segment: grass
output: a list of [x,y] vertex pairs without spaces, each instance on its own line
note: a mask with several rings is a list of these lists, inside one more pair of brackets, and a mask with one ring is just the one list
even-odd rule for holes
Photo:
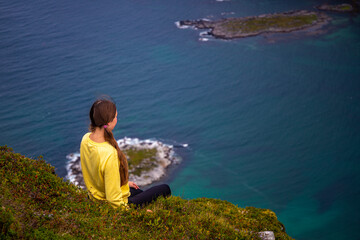
[[156,157],[157,151],[155,148],[151,149],[137,149],[132,148],[124,150],[124,152],[128,157],[128,162],[129,170],[133,175],[140,176],[142,172],[151,170],[151,169],[155,167]]
[[349,11],[353,10],[353,7],[351,5],[347,4],[340,4],[339,6],[340,10],[345,11]]
[[[83,190],[57,176],[54,172],[54,168],[40,157],[34,160],[13,152],[11,148],[5,146],[0,148],[0,232],[0,239],[225,239],[258,239],[257,233],[266,230],[274,232],[276,239],[291,239],[285,232],[283,225],[277,219],[275,213],[269,210],[250,207],[240,208],[226,201],[204,198],[188,200],[173,196],[166,199],[161,198],[149,205],[144,209],[114,209],[105,201],[92,201],[87,197],[87,193]],[[147,208],[152,210],[152,213],[147,212]]]
[[257,18],[241,19],[230,19],[224,22],[222,27],[228,30],[226,31],[236,32],[249,33],[269,30],[270,28],[274,28],[289,29],[296,28],[308,25],[312,23],[317,19],[317,15],[312,14],[310,15],[287,16],[281,15],[274,15],[266,17]]

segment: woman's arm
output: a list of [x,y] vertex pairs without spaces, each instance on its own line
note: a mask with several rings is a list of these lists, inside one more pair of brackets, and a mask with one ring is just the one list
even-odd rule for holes
[[118,157],[116,152],[115,150],[115,154],[111,154],[107,160],[107,162],[105,166],[104,177],[105,190],[106,200],[110,202],[112,206],[116,208],[126,204],[124,201],[123,194],[120,187],[120,179],[119,162]]

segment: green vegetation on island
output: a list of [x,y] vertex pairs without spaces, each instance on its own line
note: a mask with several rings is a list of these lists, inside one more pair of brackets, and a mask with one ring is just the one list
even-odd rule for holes
[[143,149],[129,148],[123,151],[126,155],[128,157],[128,161],[129,173],[137,176],[141,176],[142,173],[147,172],[154,168],[157,162],[157,150],[156,148],[150,149]]
[[190,26],[200,29],[211,29],[209,34],[217,38],[230,39],[254,36],[265,33],[272,33],[289,32],[301,30],[316,26],[320,26],[327,23],[330,19],[327,15],[320,13],[303,10],[298,11],[294,11],[282,13],[268,14],[264,14],[259,16],[255,16],[236,18],[230,18],[213,21],[205,20],[197,20],[193,21],[191,20],[179,21],[179,27]]
[[[0,148],[0,175],[1,179],[0,188],[0,223],[1,239],[226,239],[260,239],[259,232],[272,231],[277,239],[292,239],[286,234],[284,226],[277,219],[275,213],[269,210],[250,207],[240,208],[226,201],[213,199],[203,198],[188,200],[173,196],[166,199],[161,198],[144,209],[113,209],[107,202],[91,201],[87,196],[87,192],[69,182],[66,182],[55,174],[54,168],[40,157],[36,160],[28,158],[14,152],[5,146]],[[147,209],[153,211],[148,213]]]
[[280,29],[283,31],[290,29],[297,28],[305,26],[310,25],[318,19],[317,14],[299,15],[295,15],[273,14],[275,15],[270,15],[266,17],[256,17],[244,19],[229,19],[228,21],[224,21],[221,25],[221,27],[226,29],[227,31],[234,32],[248,33],[264,31],[271,31],[274,29]]
[[354,12],[358,10],[357,4],[356,3],[352,4],[345,3],[341,4],[333,5],[327,4],[323,4],[319,6],[316,7],[317,9],[327,11],[345,12]]

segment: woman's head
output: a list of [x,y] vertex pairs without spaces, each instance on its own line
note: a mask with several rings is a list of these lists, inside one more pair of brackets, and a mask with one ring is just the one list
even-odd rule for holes
[[97,128],[96,127],[102,128],[102,127],[106,128],[111,131],[112,131],[115,126],[117,122],[117,112],[115,103],[110,100],[106,99],[99,99],[94,102],[91,108],[89,113],[91,122],[90,126],[90,130],[93,131]]
[[120,171],[121,185],[127,184],[128,180],[128,165],[126,157],[119,147],[113,135],[112,131],[117,123],[117,113],[116,106],[114,102],[108,99],[99,99],[94,102],[90,110],[89,116],[91,121],[90,126],[90,131],[93,132],[97,129],[96,128],[104,129],[104,136],[105,140],[117,150],[118,157],[120,164]]

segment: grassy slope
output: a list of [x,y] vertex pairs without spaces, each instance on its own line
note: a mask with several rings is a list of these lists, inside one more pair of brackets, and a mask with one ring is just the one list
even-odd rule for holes
[[[240,208],[226,201],[202,198],[191,200],[185,200],[179,197],[162,198],[143,209],[114,209],[105,202],[94,202],[88,199],[86,192],[67,182],[55,175],[53,167],[45,162],[41,157],[36,160],[30,159],[15,153],[7,147],[0,147],[0,176],[1,180],[0,189],[0,239],[16,239],[20,238],[43,239],[147,239],[256,239],[259,231],[269,230],[274,232],[277,239],[291,239],[285,232],[283,226],[277,219],[275,214],[269,210],[250,207]],[[154,212],[150,213],[145,210],[150,209]]]
[[312,23],[313,21],[317,20],[317,16],[314,14],[309,15],[298,15],[294,16],[290,15],[274,15],[261,18],[256,17],[247,19],[231,19],[225,22],[224,21],[224,26],[228,31],[232,32],[236,32],[241,31],[242,33],[246,33],[262,31],[266,31],[272,28],[280,28],[285,30],[288,29],[296,28],[308,25]]

